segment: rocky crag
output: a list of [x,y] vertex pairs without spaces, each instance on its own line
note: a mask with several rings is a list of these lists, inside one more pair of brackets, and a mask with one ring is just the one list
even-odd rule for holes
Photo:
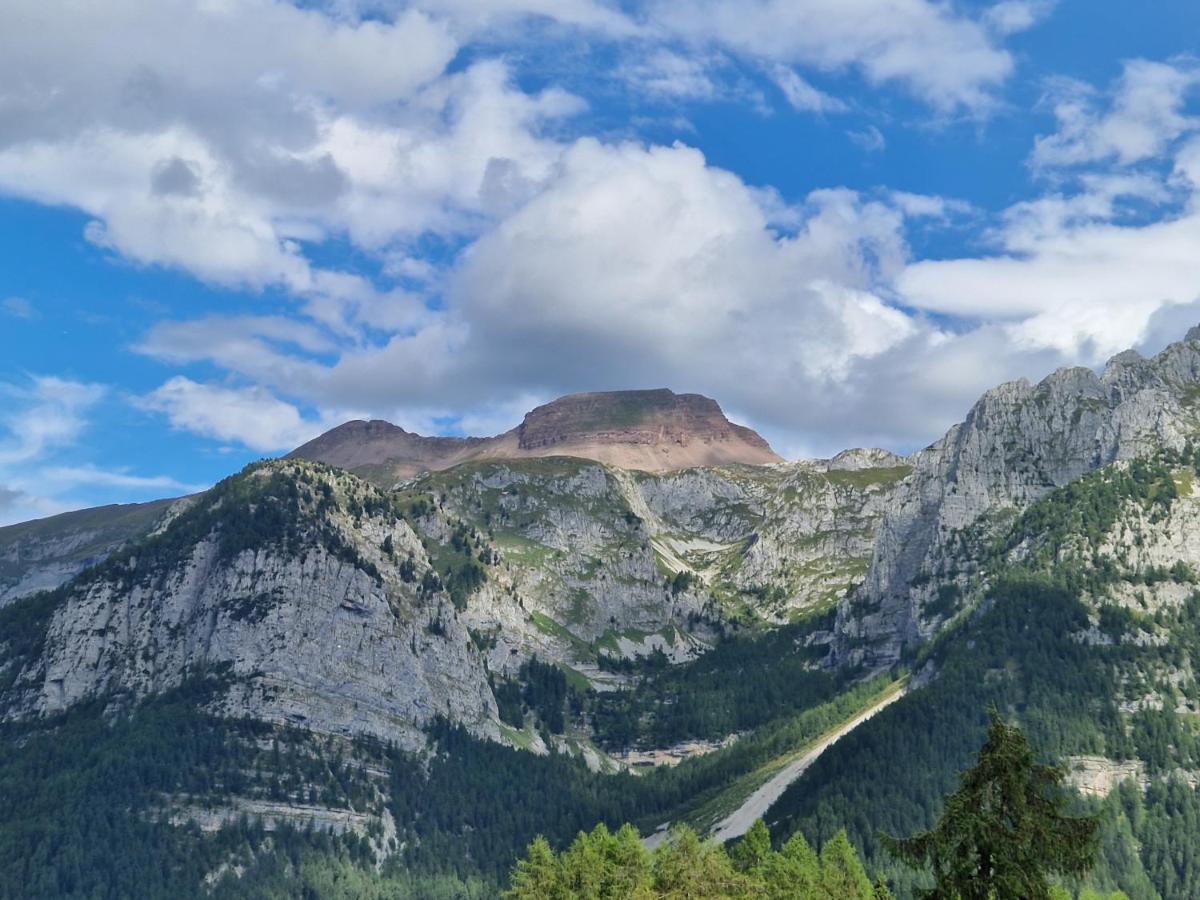
[[[1200,429],[1200,335],[1193,334],[1151,359],[1122,353],[1101,373],[1067,368],[1034,385],[1021,380],[992,390],[943,438],[906,459],[881,451],[850,451],[828,461],[779,462],[759,437],[730,423],[711,400],[661,391],[575,396],[538,408],[503,439],[426,439],[382,423],[350,423],[301,448],[285,461],[261,464],[191,502],[127,511],[102,530],[103,511],[0,530],[0,560],[21,560],[5,587],[9,600],[67,582],[36,600],[44,614],[25,637],[5,643],[6,717],[47,716],[95,695],[140,698],[170,688],[199,667],[224,666],[237,677],[222,703],[229,714],[298,725],[326,735],[370,735],[412,745],[432,719],[443,715],[485,736],[544,747],[538,736],[509,734],[498,719],[493,681],[512,677],[532,657],[555,662],[580,683],[607,690],[625,683],[605,662],[663,652],[676,663],[704,652],[724,635],[836,612],[835,628],[810,640],[829,643],[828,665],[889,667],[936,633],[965,606],[986,543],[1040,497],[1103,467],[1166,450],[1179,452]],[[719,465],[681,466],[691,453],[737,458]],[[312,456],[341,465],[336,469],[301,458]]]
[[841,662],[886,667],[898,661],[905,646],[913,648],[933,634],[945,617],[925,613],[945,584],[963,581],[955,560],[961,558],[964,533],[971,529],[994,533],[1031,501],[1115,461],[1134,459],[1164,448],[1178,450],[1200,430],[1200,328],[1148,360],[1132,350],[1112,358],[1100,374],[1085,368],[1062,368],[1035,385],[1025,380],[1004,384],[984,394],[963,421],[930,447],[911,455],[912,474],[899,486],[880,529],[864,584],[839,609],[835,660]]
[[697,394],[678,394],[666,389],[591,393],[568,395],[529,412],[518,427],[492,438],[466,438],[422,437],[382,421],[352,421],[336,428],[295,450],[290,456],[318,461],[349,469],[378,481],[395,483],[423,472],[443,470],[468,461],[571,456],[593,460],[622,468],[656,472],[693,467],[740,464],[759,465],[782,461],[764,440],[750,429],[729,422],[715,401]]

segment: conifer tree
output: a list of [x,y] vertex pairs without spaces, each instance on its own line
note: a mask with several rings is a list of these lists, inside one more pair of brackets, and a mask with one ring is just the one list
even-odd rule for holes
[[549,844],[544,837],[538,836],[530,846],[526,856],[518,861],[513,871],[510,890],[504,895],[508,900],[566,900],[567,894],[560,889],[560,873],[559,864]]
[[821,868],[818,856],[805,839],[802,833],[797,832],[786,842],[778,853],[771,855],[763,866],[764,895],[771,900],[793,900],[797,898],[817,898],[821,889]]
[[1072,817],[1064,814],[1063,769],[1036,763],[1032,748],[1019,728],[1007,724],[993,711],[986,741],[975,766],[961,776],[961,787],[947,798],[942,818],[933,830],[900,840],[885,836],[885,843],[894,855],[915,868],[931,868],[936,886],[923,895],[930,900],[1002,900],[1006,898],[1051,899],[1050,875],[1082,876],[1094,861],[1098,820],[1094,817]]
[[747,873],[758,872],[764,863],[768,860],[772,853],[771,836],[765,824],[761,819],[755,821],[739,843],[733,847],[730,853],[731,859],[739,871]]
[[873,900],[874,888],[849,840],[844,828],[823,846],[820,857],[821,867],[821,884],[825,893],[830,899],[839,898],[846,900]]

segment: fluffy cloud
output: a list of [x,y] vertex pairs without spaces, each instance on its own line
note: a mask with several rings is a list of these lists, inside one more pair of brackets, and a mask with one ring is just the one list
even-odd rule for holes
[[[200,365],[204,374],[178,375],[139,401],[175,428],[264,452],[291,448],[356,409],[429,429],[501,430],[534,402],[570,390],[664,385],[711,394],[793,452],[829,452],[864,439],[909,448],[954,421],[979,391],[997,380],[1096,357],[1161,331],[1196,299],[1194,188],[1200,181],[1200,150],[1185,103],[1197,77],[1190,63],[1131,63],[1108,95],[1063,84],[1053,94],[1059,131],[1040,140],[1030,157],[1037,170],[1057,177],[1052,193],[1014,205],[994,220],[988,255],[933,261],[910,260],[907,231],[948,227],[965,208],[952,201],[896,191],[815,190],[795,203],[711,165],[696,149],[577,137],[584,99],[519,75],[530,39],[603,42],[615,63],[608,77],[658,99],[712,100],[743,89],[738,79],[770,77],[793,108],[826,114],[852,110],[808,81],[855,73],[870,84],[898,86],[947,114],[987,112],[1014,65],[1002,37],[1031,25],[1050,4],[1005,0],[971,17],[932,0],[597,2],[590,0],[425,0],[412,4],[349,0],[299,7],[276,0],[107,4],[73,10],[19,0],[0,41],[0,192],[86,211],[91,241],[137,263],[176,266],[211,282],[286,289],[298,302],[286,315],[175,313],[146,333],[137,350],[177,368]],[[382,277],[329,270],[318,247],[333,238],[378,264]],[[0,444],[0,453],[26,454],[76,439],[66,415],[58,433]],[[95,470],[93,480],[134,485],[156,477]],[[853,137],[867,150],[884,150],[884,135],[868,124]],[[59,465],[62,483],[90,469]]]
[[375,252],[424,234],[471,234],[482,217],[502,213],[529,195],[553,164],[558,145],[537,135],[542,124],[579,111],[580,101],[555,88],[531,95],[512,87],[504,64],[486,60],[450,75],[445,68],[461,48],[453,21],[410,8],[385,21],[336,18],[276,0],[203,3],[169,0],[151,7],[128,1],[69,9],[21,0],[7,15],[0,49],[0,191],[40,202],[78,207],[93,217],[86,234],[91,241],[141,263],[179,267],[209,281],[255,287],[278,285],[301,297],[338,300],[366,291],[361,279],[321,270],[308,259],[303,244],[341,236]]
[[292,449],[330,427],[330,423],[305,419],[296,407],[275,397],[262,387],[232,388],[199,383],[178,375],[138,402],[143,408],[164,413],[173,427],[266,452]]
[[[822,0],[800,3],[776,0],[664,0],[650,4],[648,18],[652,23],[696,44],[722,46],[749,57],[787,64],[799,64],[825,70],[853,68],[875,85],[896,81],[941,110],[980,109],[990,105],[990,94],[1013,70],[1011,54],[997,46],[986,24],[953,14],[949,5],[921,0]],[[1000,21],[1017,25],[1012,4],[1001,4]],[[1024,8],[1033,16],[1031,5]]]
[[1124,65],[1122,74],[1111,94],[1111,104],[1107,110],[1097,110],[1097,93],[1091,86],[1075,81],[1057,81],[1052,86],[1050,98],[1059,127],[1054,134],[1037,138],[1031,161],[1038,167],[1084,164],[1113,159],[1122,164],[1130,164],[1160,155],[1175,138],[1196,128],[1200,120],[1183,112],[1186,97],[1200,82],[1200,68],[1191,62],[1171,63],[1134,59]]
[[[586,138],[568,149],[545,188],[473,244],[448,279],[441,307],[414,319],[413,327],[374,347],[343,345],[334,364],[322,362],[319,342],[300,347],[301,336],[270,320],[206,320],[159,325],[143,343],[142,351],[176,363],[209,360],[242,377],[324,409],[356,405],[407,422],[459,416],[461,428],[506,425],[488,412],[500,406],[518,413],[513,398],[543,399],[572,389],[659,386],[705,391],[794,444],[796,431],[821,430],[822,449],[861,431],[861,419],[845,416],[846,403],[862,391],[863,372],[903,347],[910,351],[938,339],[938,331],[886,303],[879,289],[904,266],[907,250],[902,234],[906,208],[918,216],[941,214],[946,204],[911,194],[873,200],[845,190],[816,191],[795,209],[708,164],[700,152],[686,147],[610,146]],[[265,449],[295,445],[311,428],[292,405],[258,393],[231,396],[176,378],[154,400],[176,426]],[[877,419],[875,433],[908,442],[932,425],[928,415],[907,422]]]
[[[817,190],[796,206],[710,165],[696,149],[580,140],[563,147],[529,194],[482,232],[440,282],[436,306],[402,295],[386,302],[405,326],[374,342],[272,320],[219,319],[161,324],[143,342],[144,352],[179,364],[207,361],[306,407],[333,409],[354,406],[419,427],[510,425],[496,409],[519,413],[514,397],[540,400],[571,390],[663,385],[712,394],[792,452],[831,452],[848,442],[874,441],[904,449],[929,439],[958,418],[981,390],[1002,379],[1037,375],[1069,361],[1093,364],[1164,329],[1164,309],[1192,309],[1200,274],[1192,249],[1200,238],[1188,187],[1200,150],[1184,143],[1168,174],[1097,169],[1078,173],[1074,188],[1016,204],[1002,213],[993,231],[994,255],[944,260],[910,260],[905,234],[913,223],[942,228],[971,207],[943,198],[887,190],[868,196],[845,190]],[[203,410],[221,405],[189,385],[203,401],[174,424],[265,449],[297,444],[316,423],[276,395],[253,395],[272,416],[246,415],[236,428],[205,421]],[[1156,205],[1162,214],[1149,222],[1126,212]],[[258,435],[255,422],[276,423]]]
[[582,110],[583,101],[555,88],[532,94],[515,87],[508,67],[493,57],[451,72],[450,63],[475,40],[521,47],[529,21],[548,22],[617,43],[636,62],[615,73],[647,92],[696,99],[744,91],[720,82],[727,52],[765,66],[792,107],[830,113],[845,105],[812,86],[793,66],[860,70],[874,83],[899,82],[944,110],[978,106],[1012,67],[984,25],[927,0],[862,0],[799,4],[710,0],[636,6],[627,13],[594,0],[425,0],[412,4],[343,1],[315,8],[277,0],[166,0],[151,6],[128,0],[74,7],[15,0],[0,40],[0,191],[40,202],[73,206],[94,217],[86,233],[94,243],[140,263],[180,267],[208,281],[255,287],[278,285],[302,297],[342,299],[347,282],[314,266],[304,246],[340,236],[371,252],[397,253],[424,235],[468,239],[533,196],[551,175],[564,143],[547,136],[557,122]]
[[997,252],[979,257],[915,262],[898,277],[896,286],[905,303],[919,309],[963,318],[999,322],[1015,347],[1051,350],[1071,360],[1096,366],[1110,355],[1159,333],[1172,308],[1190,309],[1200,296],[1200,262],[1194,250],[1200,238],[1195,142],[1179,140],[1200,126],[1200,120],[1186,113],[1185,96],[1200,80],[1200,71],[1190,62],[1163,63],[1140,60],[1128,62],[1104,106],[1093,91],[1075,91],[1087,101],[1061,101],[1056,108],[1060,131],[1037,140],[1032,159],[1037,166],[1074,166],[1061,190],[1010,206],[992,236]]

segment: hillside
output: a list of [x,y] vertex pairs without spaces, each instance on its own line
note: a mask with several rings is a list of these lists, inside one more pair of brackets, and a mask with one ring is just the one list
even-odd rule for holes
[[[310,876],[384,879],[404,896],[492,896],[512,862],[539,831],[561,847],[581,829],[632,821],[647,834],[670,820],[713,827],[782,772],[805,770],[765,813],[778,841],[799,830],[819,846],[845,826],[870,865],[907,897],[915,885],[880,849],[877,832],[925,828],[979,742],[990,705],[1019,721],[1042,753],[1069,766],[1086,802],[1106,809],[1104,854],[1093,885],[1139,897],[1188,897],[1200,879],[1200,727],[1199,539],[1200,334],[1149,359],[1122,353],[1100,374],[1074,369],[993,389],[942,439],[906,459],[880,451],[849,451],[831,460],[669,467],[618,466],[589,452],[758,446],[708,404],[665,392],[576,396],[533,411],[507,441],[528,456],[487,456],[474,441],[417,438],[383,423],[348,424],[307,446],[342,455],[343,468],[294,456],[256,464],[187,502],[73,514],[0,531],[0,554],[20,564],[0,613],[0,737],[7,749],[0,785],[29,816],[0,815],[0,896],[37,883],[46,895],[91,896],[98,884],[121,886],[112,896],[194,896],[204,882],[222,896],[294,893]],[[152,883],[115,871],[108,858],[126,841],[174,862]],[[62,808],[112,820],[98,843],[62,826]],[[908,693],[869,719],[863,715],[907,677]],[[421,452],[439,463],[399,477]],[[72,864],[45,862],[50,845]]]

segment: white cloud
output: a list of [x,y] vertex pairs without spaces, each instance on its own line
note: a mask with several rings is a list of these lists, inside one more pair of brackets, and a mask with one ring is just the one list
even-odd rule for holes
[[983,22],[996,33],[1004,36],[1027,30],[1047,15],[1054,6],[1055,0],[1003,0],[985,10]]
[[230,388],[195,382],[182,376],[176,376],[137,402],[144,409],[165,414],[172,427],[224,441],[234,442],[259,451],[289,450],[310,439],[329,427],[331,423],[305,419],[295,406],[279,399],[261,387]]
[[179,267],[209,281],[254,287],[281,286],[298,296],[340,302],[348,283],[312,264],[303,245],[342,235],[367,252],[395,255],[424,235],[467,239],[527,201],[551,177],[564,145],[549,135],[555,123],[584,109],[582,101],[555,87],[533,95],[517,88],[505,63],[484,57],[462,72],[446,68],[471,41],[520,47],[542,22],[615,41],[630,64],[614,73],[650,93],[694,100],[746,92],[725,78],[727,54],[741,55],[772,75],[795,108],[835,113],[845,104],[813,87],[794,67],[856,68],[874,83],[901,82],[942,109],[979,108],[1012,66],[982,25],[929,0],[861,0],[796,4],[767,0],[747,4],[708,0],[638,6],[629,13],[594,0],[424,0],[415,4],[346,0],[308,9],[279,0],[115,2],[67,8],[34,0],[13,0],[0,41],[0,191],[39,202],[77,207],[91,216],[88,239],[138,263]]
[[955,14],[948,5],[920,0],[819,0],[801,3],[786,0],[661,0],[650,5],[647,19],[653,24],[694,43],[724,47],[752,58],[813,67],[824,70],[854,68],[873,84],[897,82],[942,111],[986,109],[991,103],[991,92],[1006,79],[1014,67],[1010,54],[995,45],[992,35],[983,24]]
[[922,218],[939,220],[944,219],[949,215],[970,212],[970,204],[963,201],[934,195],[919,194],[905,191],[889,191],[888,196],[890,201],[908,217],[916,219]]
[[[502,214],[529,195],[554,164],[559,144],[537,135],[543,124],[580,111],[581,101],[556,88],[530,95],[515,88],[503,63],[485,60],[451,75],[444,70],[460,48],[453,21],[411,9],[398,12],[392,21],[337,19],[276,0],[200,4],[176,0],[146,6],[129,0],[75,9],[19,0],[0,39],[0,191],[47,204],[76,206],[94,218],[86,232],[91,241],[140,263],[178,267],[209,281],[254,287],[281,286],[301,297],[338,300],[365,290],[360,280],[324,271],[309,261],[301,244],[343,234],[372,253],[430,232],[446,236],[475,233],[487,217]],[[578,3],[577,21],[588,21]]]
[[1178,141],[1200,121],[1184,114],[1185,95],[1200,81],[1200,71],[1191,62],[1158,63],[1141,60],[1127,63],[1105,109],[1092,92],[1074,85],[1056,108],[1061,131],[1037,141],[1033,157],[1036,165],[1086,166],[1073,172],[1066,188],[1009,206],[991,237],[996,250],[976,257],[913,262],[896,280],[896,288],[904,303],[919,309],[965,319],[1000,323],[1012,347],[1054,352],[1066,360],[1095,365],[1129,346],[1157,339],[1167,321],[1175,322],[1200,299],[1200,260],[1194,249],[1200,241],[1196,140]]
[[[1068,359],[1093,365],[1145,338],[1153,319],[1169,307],[1193,304],[1200,296],[1200,261],[1193,250],[1200,238],[1200,216],[1189,202],[1177,208],[1179,198],[1153,176],[1117,174],[1088,176],[1077,193],[1051,195],[1011,206],[994,236],[1001,250],[992,256],[913,262],[898,278],[895,285],[905,303],[920,309],[963,318],[1002,322],[1016,346],[1054,350]],[[1124,216],[1123,197],[1158,205],[1163,214],[1149,222]]]
[[82,485],[112,487],[142,491],[150,490],[172,493],[194,493],[205,489],[210,485],[182,482],[172,477],[163,475],[153,476],[142,476],[130,473],[126,468],[114,471],[102,469],[93,465],[80,466],[50,466],[42,470],[42,475],[59,487],[70,487]]
[[710,100],[722,94],[723,90],[716,82],[710,73],[722,64],[719,59],[684,56],[664,47],[646,55],[638,53],[624,63],[619,70],[621,77],[637,90],[649,94],[684,100]]
[[875,125],[867,125],[864,129],[848,131],[847,135],[851,141],[867,152],[878,152],[886,149],[886,139],[880,130]]
[[770,67],[771,76],[784,95],[790,105],[796,110],[821,113],[842,112],[848,108],[845,103],[816,88],[789,66],[775,64]]
[[0,468],[29,463],[57,448],[71,444],[79,437],[87,423],[86,412],[104,396],[105,388],[100,385],[77,382],[51,376],[34,376],[30,387],[0,385],[0,396],[17,408],[0,416],[0,420],[7,434],[0,442]]
[[[139,402],[180,429],[267,452],[291,448],[356,408],[430,430],[452,419],[468,431],[499,429],[526,405],[569,390],[665,385],[710,393],[790,447],[826,450],[869,437],[901,448],[934,435],[991,382],[1120,347],[1162,325],[1166,304],[1190,305],[1199,273],[1189,251],[1200,234],[1186,202],[1200,178],[1200,143],[1187,144],[1192,64],[1131,63],[1107,104],[1075,85],[1058,95],[1059,133],[1041,140],[1032,158],[1044,167],[1163,159],[1175,148],[1174,173],[1088,171],[1066,188],[1011,207],[997,223],[991,256],[913,263],[904,236],[909,227],[944,227],[967,208],[946,198],[891,191],[816,190],[797,203],[708,164],[698,150],[573,138],[573,119],[585,102],[561,89],[522,91],[517,77],[535,35],[582,44],[599,35],[618,63],[605,76],[660,99],[701,100],[730,96],[746,72],[770,75],[796,109],[832,113],[848,106],[810,84],[854,72],[873,85],[899,86],[947,114],[986,114],[1014,64],[1002,36],[1031,26],[1050,5],[1008,0],[969,16],[933,0],[691,0],[621,5],[587,0],[425,0],[402,8],[388,0],[346,0],[304,9],[271,0],[143,5],[130,0],[73,10],[22,0],[0,39],[0,191],[87,212],[89,239],[139,264],[175,266],[217,283],[284,288],[299,300],[291,315],[228,315],[154,325],[136,349],[176,367],[212,364],[220,373],[173,377]],[[382,289],[358,274],[323,269],[309,247],[334,236],[371,255],[404,289]],[[158,477],[61,464],[61,481],[89,471],[96,482],[150,489]],[[1129,201],[1176,206],[1156,224],[1127,218]],[[67,415],[38,440],[61,447],[78,438]],[[869,151],[885,148],[884,134],[871,124],[850,136]],[[0,452],[29,453],[13,438]]]
[[1200,68],[1192,60],[1169,63],[1134,59],[1124,64],[1122,74],[1111,93],[1111,107],[1103,111],[1097,109],[1099,99],[1091,86],[1076,81],[1060,80],[1052,84],[1050,98],[1058,124],[1056,133],[1037,138],[1031,160],[1036,167],[1067,166],[1113,160],[1126,165],[1161,155],[1172,141],[1200,125],[1200,119],[1185,114],[1184,109],[1188,94],[1200,83]]
[[[904,204],[869,200],[847,190],[814,191],[799,208],[784,208],[778,197],[749,187],[733,174],[709,166],[700,152],[686,147],[610,146],[584,139],[571,148],[544,189],[475,243],[449,277],[443,309],[428,311],[409,329],[379,346],[342,345],[333,364],[267,333],[267,326],[214,319],[161,325],[148,336],[142,351],[177,362],[212,360],[234,374],[322,409],[357,406],[412,427],[429,427],[436,419],[457,418],[465,430],[510,426],[517,408],[570,390],[660,386],[707,392],[780,435],[820,430],[825,449],[863,430],[863,419],[846,406],[862,393],[862,375],[894,352],[924,347],[938,332],[885,302],[879,289],[905,264],[902,204],[925,217],[942,208],[936,198],[904,197]],[[218,389],[175,378],[153,401],[179,426],[268,450],[294,446],[314,427],[295,407],[264,393]],[[942,410],[901,421],[871,410],[871,432],[901,443],[944,421]]]
[[132,494],[143,497],[197,490],[203,486],[183,483],[168,476],[141,476],[124,469],[109,471],[91,464],[63,463],[85,451],[84,440],[97,406],[110,393],[105,386],[49,376],[32,376],[26,384],[0,384],[0,525],[46,516],[89,505],[95,489],[116,488],[125,496]]

